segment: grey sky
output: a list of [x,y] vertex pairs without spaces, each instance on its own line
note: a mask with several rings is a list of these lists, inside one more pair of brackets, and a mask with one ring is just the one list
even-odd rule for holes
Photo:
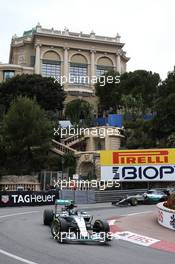
[[14,0],[0,0],[0,62],[8,62],[9,52],[9,48],[12,35],[16,34],[20,36],[26,30],[30,29],[40,22],[43,27],[59,29],[63,30],[66,26],[71,31],[81,31],[89,33],[92,29],[97,34],[111,36],[115,36],[118,31],[121,36],[121,41],[127,44],[124,48],[131,59],[128,65],[128,70],[144,69],[158,72],[164,79],[168,71],[172,70],[175,64],[175,0],[109,0],[105,1],[101,0]]

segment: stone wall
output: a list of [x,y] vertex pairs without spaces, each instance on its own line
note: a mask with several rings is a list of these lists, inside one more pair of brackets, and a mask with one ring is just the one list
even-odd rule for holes
[[25,175],[21,176],[13,175],[5,175],[0,177],[0,190],[7,190],[16,191],[20,187],[24,190],[28,190],[39,191],[40,189],[40,184],[38,180],[38,175]]
[[0,181],[1,184],[6,183],[11,183],[9,184],[15,183],[13,184],[20,183],[39,183],[38,179],[38,175],[33,176],[31,175],[18,176],[16,175],[3,175],[5,176],[1,176]]

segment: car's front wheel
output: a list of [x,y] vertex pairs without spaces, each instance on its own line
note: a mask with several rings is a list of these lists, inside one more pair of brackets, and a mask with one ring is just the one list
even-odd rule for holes
[[67,221],[63,218],[56,218],[58,219],[54,219],[51,226],[51,231],[53,238],[57,240],[61,243],[63,243],[67,235],[68,231],[68,226]]
[[105,220],[96,220],[93,225],[93,232],[96,233],[100,234],[103,238],[103,242],[110,241],[111,241],[112,237],[111,239],[110,227],[107,221]]

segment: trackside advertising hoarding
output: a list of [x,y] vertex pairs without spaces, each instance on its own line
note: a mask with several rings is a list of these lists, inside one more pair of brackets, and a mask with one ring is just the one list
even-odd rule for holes
[[20,192],[14,191],[9,191],[3,192],[4,191],[0,192],[0,207],[13,206],[25,206],[52,205],[54,204],[56,199],[59,199],[59,192],[55,191],[29,191],[31,192],[24,191]]
[[175,181],[175,149],[148,149],[142,150],[122,150],[100,151],[101,176],[101,180],[116,180],[124,182],[135,181]]

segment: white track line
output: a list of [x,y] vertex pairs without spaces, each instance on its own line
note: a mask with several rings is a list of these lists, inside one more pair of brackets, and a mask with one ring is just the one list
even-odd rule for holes
[[28,260],[15,255],[1,249],[0,250],[0,254],[2,254],[14,259],[19,261],[23,263],[32,264],[38,264],[38,263],[31,261]]
[[41,211],[28,211],[30,212],[17,213],[4,215],[0,216],[0,219],[3,218],[15,216],[22,215],[33,214],[34,213],[38,213]]
[[[38,264],[38,263],[31,261],[28,260],[15,255],[1,249],[0,250],[0,254],[2,254],[14,259],[15,259],[23,263],[32,264]],[[39,211],[32,211],[28,212],[18,213],[11,214],[0,216],[0,219],[8,217],[16,216],[20,215],[24,215],[36,213],[41,212]]]
[[133,213],[122,215],[120,216],[132,216],[142,214],[151,213],[155,211],[142,211],[144,212],[139,212]]

